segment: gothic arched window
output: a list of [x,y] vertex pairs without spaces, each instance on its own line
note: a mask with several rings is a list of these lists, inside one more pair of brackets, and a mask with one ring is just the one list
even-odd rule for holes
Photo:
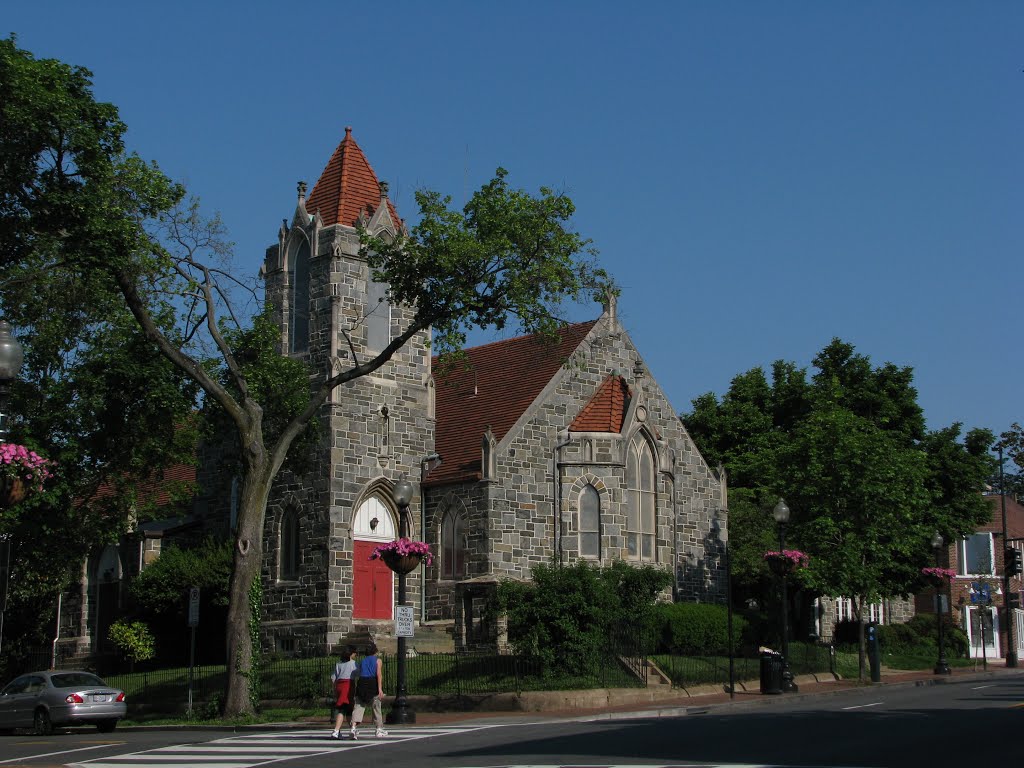
[[441,578],[447,580],[459,579],[465,577],[465,537],[463,516],[453,509],[449,509],[443,516],[441,530]]
[[367,289],[366,330],[366,344],[369,349],[376,351],[382,350],[391,342],[391,326],[392,318],[388,284],[375,281],[371,278],[368,282]]
[[292,580],[297,579],[300,559],[299,544],[298,511],[294,508],[289,508],[285,513],[281,523],[279,542],[279,580]]
[[600,558],[600,529],[601,505],[599,493],[593,485],[587,484],[579,494],[578,506],[579,548],[581,557]]
[[627,520],[626,533],[627,555],[629,559],[650,561],[654,559],[655,551],[655,479],[653,454],[649,443],[639,435],[630,442],[626,465],[627,503]]
[[301,238],[299,246],[293,249],[291,261],[291,274],[292,282],[291,299],[290,352],[305,352],[309,350],[309,333],[310,319],[309,315],[310,295],[310,244],[305,238]]

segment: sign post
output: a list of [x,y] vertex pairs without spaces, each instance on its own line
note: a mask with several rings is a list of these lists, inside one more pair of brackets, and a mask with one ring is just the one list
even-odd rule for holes
[[395,637],[414,638],[414,608],[410,605],[395,605]]
[[196,585],[189,588],[188,617],[188,625],[190,629],[190,652],[188,682],[188,693],[187,710],[190,716],[193,710],[193,691],[196,636],[196,631],[199,621],[200,589]]

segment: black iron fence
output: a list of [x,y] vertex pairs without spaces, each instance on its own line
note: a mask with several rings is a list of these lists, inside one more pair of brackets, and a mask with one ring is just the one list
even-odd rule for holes
[[[651,653],[652,640],[632,631],[610,634],[608,643],[589,668],[571,675],[558,667],[546,667],[539,659],[526,655],[504,655],[480,653],[450,653],[422,654],[407,658],[406,685],[408,695],[449,699],[523,691],[646,687],[648,662],[655,664],[678,688],[706,684],[727,685],[729,678],[728,656],[681,656]],[[126,691],[131,710],[180,711],[186,707],[190,686],[194,706],[216,707],[226,687],[225,665],[205,665],[193,667],[161,667],[156,660],[132,667],[124,662],[113,668],[111,658],[99,665],[58,658],[57,668],[82,667],[94,669],[111,685]],[[305,706],[326,706],[334,692],[330,678],[336,659],[332,657],[278,658],[263,660],[260,669],[262,699]],[[789,665],[794,674],[835,672],[835,662],[829,646],[793,643],[790,647]],[[759,659],[751,655],[734,658],[734,674],[737,681],[759,679]],[[20,672],[50,667],[50,653],[41,653],[19,659],[19,669],[8,670],[7,681]],[[396,691],[397,656],[382,655],[385,692]]]

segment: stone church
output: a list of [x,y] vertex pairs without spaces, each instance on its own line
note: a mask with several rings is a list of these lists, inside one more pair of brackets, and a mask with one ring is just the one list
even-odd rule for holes
[[[725,602],[724,544],[726,529],[722,484],[704,461],[616,315],[612,299],[591,320],[566,327],[555,345],[526,335],[467,349],[466,364],[440,369],[430,353],[428,332],[417,335],[376,372],[339,387],[321,411],[320,446],[306,475],[280,474],[265,516],[263,650],[318,656],[351,639],[371,636],[386,643],[392,633],[398,579],[381,561],[368,558],[377,544],[397,538],[400,523],[391,490],[400,478],[411,480],[416,491],[410,507],[412,537],[430,543],[436,559],[410,573],[406,583],[418,626],[413,648],[434,631],[458,649],[501,646],[495,627],[486,624],[484,604],[500,578],[527,579],[537,563],[647,563],[675,574],[670,597],[682,601]],[[404,222],[348,128],[311,191],[300,182],[295,210],[282,224],[260,270],[281,330],[281,352],[306,360],[319,378],[378,353],[410,321],[410,309],[389,304],[388,286],[376,282],[360,254],[356,224],[384,237],[398,235]],[[81,653],[102,648],[107,628],[125,599],[124,583],[158,555],[163,542],[199,537],[211,529],[226,534],[236,511],[239,483],[205,461],[193,475],[199,487],[192,509],[176,517],[143,525],[131,541],[96,554],[84,567],[81,590],[73,590],[61,619],[61,642]]]
[[[391,490],[398,478],[408,478],[417,489],[410,510],[412,537],[430,543],[437,557],[408,576],[408,594],[421,626],[449,626],[458,649],[489,643],[494,631],[482,623],[482,602],[499,578],[527,579],[534,564],[586,560],[600,565],[620,560],[672,570],[677,600],[725,602],[722,548],[726,527],[720,481],[704,462],[619,320],[611,300],[594,320],[568,326],[555,346],[527,335],[468,349],[466,364],[438,370],[425,333],[417,336],[376,372],[339,388],[321,414],[323,443],[314,471],[305,477],[280,476],[268,511],[265,530],[264,617],[265,647],[287,652],[322,653],[355,633],[390,634],[396,599],[396,578],[381,561],[368,559],[374,547],[397,536],[399,521]],[[388,302],[388,286],[376,282],[359,252],[357,223],[384,237],[397,235],[404,224],[349,128],[307,197],[301,182],[295,212],[281,227],[263,265],[268,299],[278,311],[282,352],[303,358],[324,375],[381,350],[409,321],[410,311]]]

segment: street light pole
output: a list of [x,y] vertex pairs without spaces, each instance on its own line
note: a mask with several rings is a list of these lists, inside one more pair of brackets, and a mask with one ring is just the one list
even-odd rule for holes
[[[938,651],[939,655],[933,674],[942,675],[951,675],[951,669],[945,656],[943,610],[942,605],[943,592],[941,584],[946,579],[937,579],[938,583],[936,587],[936,607]],[[940,533],[936,532],[931,543],[935,553],[935,568],[941,567],[940,554],[944,544],[944,540]]]
[[779,541],[779,555],[781,579],[782,623],[782,692],[793,692],[798,691],[789,666],[788,609],[787,578],[787,569],[783,554],[785,547],[785,532],[790,516],[790,510],[781,497],[773,510],[773,517],[778,525]]
[[19,342],[13,335],[10,324],[0,319],[0,444],[6,442],[9,431],[10,418],[8,411],[10,386],[19,373],[23,360],[23,350]]
[[[0,320],[0,445],[6,442],[10,427],[10,417],[8,411],[10,396],[10,386],[19,373],[23,360],[23,349],[14,335],[8,322]],[[11,543],[9,536],[5,534],[0,537],[0,567],[2,571],[2,594],[0,594],[0,648],[2,648],[4,617],[10,584],[10,573]]]
[[[415,713],[409,709],[407,696],[406,679],[407,638],[400,635],[397,639],[398,651],[397,682],[396,696],[387,721],[392,724],[415,724]],[[403,477],[395,485],[392,491],[392,496],[399,510],[399,538],[409,538],[409,513],[408,509],[414,490],[412,484]],[[406,584],[407,574],[401,570],[398,574],[398,605],[404,606],[406,602]]]

